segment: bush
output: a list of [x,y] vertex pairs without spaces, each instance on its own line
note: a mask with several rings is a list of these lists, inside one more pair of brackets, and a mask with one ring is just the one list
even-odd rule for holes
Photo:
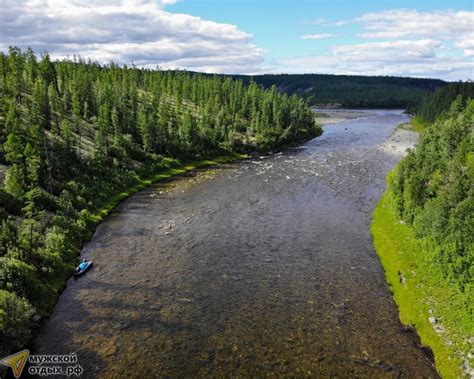
[[3,189],[0,188],[0,207],[3,207],[9,214],[18,215],[21,213],[22,205],[21,201],[17,200],[14,196],[7,192]]
[[30,335],[31,319],[34,313],[34,309],[26,299],[19,297],[14,293],[0,289],[0,350],[3,355],[10,354],[12,350],[20,348],[28,342]]

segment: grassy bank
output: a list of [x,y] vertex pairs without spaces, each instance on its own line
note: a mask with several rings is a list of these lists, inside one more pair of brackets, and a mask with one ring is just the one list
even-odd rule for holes
[[397,129],[401,129],[416,132],[421,134],[425,129],[426,128],[426,124],[420,121],[417,117],[413,117],[410,121],[411,122],[404,123],[398,126]]
[[465,304],[466,296],[449,283],[442,275],[439,267],[434,262],[430,253],[429,243],[416,238],[413,229],[400,221],[392,205],[392,196],[389,189],[376,207],[371,228],[374,244],[382,264],[399,310],[400,318],[403,324],[414,326],[421,338],[422,343],[430,347],[434,352],[436,366],[441,375],[446,378],[468,377],[467,366],[474,367],[473,356],[469,354],[469,350],[472,345],[474,332],[474,326]]

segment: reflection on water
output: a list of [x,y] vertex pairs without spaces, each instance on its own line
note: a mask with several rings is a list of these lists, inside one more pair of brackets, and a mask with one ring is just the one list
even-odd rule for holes
[[54,313],[37,340],[37,351],[44,353],[76,352],[89,377],[156,376],[180,377],[274,375],[333,377],[437,377],[412,332],[402,327],[369,235],[370,214],[383,189],[385,175],[395,159],[377,148],[406,117],[398,111],[370,111],[364,117],[327,126],[322,137],[280,154],[224,165],[153,186],[128,199],[98,228],[92,241],[84,247],[83,254],[94,259],[94,269],[77,282],[71,281],[62,295]]

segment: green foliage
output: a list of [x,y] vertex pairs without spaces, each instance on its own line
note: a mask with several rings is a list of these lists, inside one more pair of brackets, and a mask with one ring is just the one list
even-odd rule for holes
[[[375,208],[371,229],[375,248],[382,264],[399,310],[401,321],[406,325],[414,326],[421,338],[422,343],[430,347],[434,351],[436,368],[444,378],[462,378],[461,365],[466,361],[470,362],[470,366],[474,365],[474,357],[470,356],[472,349],[469,339],[474,333],[473,315],[469,306],[473,302],[472,291],[467,288],[463,291],[452,285],[444,275],[438,261],[431,257],[437,254],[437,244],[417,237],[411,225],[400,222],[400,218],[393,206],[393,193],[389,188]],[[429,321],[429,317],[436,317],[438,321],[437,328],[442,327],[443,333],[438,333]],[[395,175],[396,170],[389,175],[389,179]]]
[[[433,258],[440,266],[446,278],[464,292],[473,291],[474,273],[474,100],[468,100],[464,108],[462,98],[458,97],[452,104],[447,113],[436,122],[429,125],[421,136],[418,146],[402,161],[389,182],[389,187],[393,194],[393,200],[399,215],[413,227],[418,237],[432,242],[435,253]],[[468,306],[474,315],[473,301]]]
[[28,340],[30,336],[31,318],[34,312],[34,308],[30,305],[26,299],[19,297],[14,293],[0,289],[0,352],[8,354],[9,349],[17,349],[24,345]]
[[[424,127],[418,145],[388,176],[388,190],[376,208],[371,230],[377,252],[380,257],[400,311],[402,322],[415,326],[423,341],[434,350],[437,369],[447,378],[466,376],[462,371],[461,365],[474,365],[471,337],[474,332],[474,101],[466,94],[473,88],[471,83],[457,83],[441,88],[425,98],[414,120]],[[442,328],[442,332],[435,330],[428,319],[434,316],[439,320],[437,327]],[[433,123],[427,122],[437,116],[437,120]]]
[[19,200],[14,196],[7,192],[3,189],[0,189],[0,207],[6,210],[7,213],[15,215],[19,215],[21,211],[22,202]]
[[[274,88],[266,91],[253,82],[247,87],[240,81],[215,76],[193,75],[183,72],[165,72],[123,67],[112,64],[105,67],[92,63],[63,61],[53,63],[46,53],[39,62],[31,50],[24,53],[12,47],[7,55],[0,53],[0,150],[2,161],[9,166],[3,187],[0,191],[0,293],[0,338],[9,350],[27,340],[32,307],[42,316],[49,313],[74,266],[83,241],[90,237],[94,226],[101,216],[131,191],[152,183],[141,178],[160,178],[181,172],[172,168],[186,161],[208,162],[206,158],[214,156],[234,156],[241,152],[265,152],[314,137],[321,133],[306,102],[299,97],[280,94]],[[10,326],[18,325],[18,335]],[[4,336],[12,339],[11,343],[5,342]],[[21,309],[23,317],[16,315]]]
[[455,107],[460,108],[466,104],[467,99],[474,98],[474,83],[468,82],[458,82],[454,83],[450,83],[444,86],[439,87],[433,92],[423,97],[423,98],[420,104],[412,109],[416,112],[418,119],[423,122],[433,122],[445,112],[449,110],[455,100],[456,100]]
[[11,195],[14,199],[21,200],[24,193],[24,188],[23,190],[24,184],[24,175],[21,169],[18,165],[11,165],[6,175],[4,187],[5,192]]

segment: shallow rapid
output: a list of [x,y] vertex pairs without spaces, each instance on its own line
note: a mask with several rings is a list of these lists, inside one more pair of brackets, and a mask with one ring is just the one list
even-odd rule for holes
[[85,370],[83,377],[151,377],[258,376],[375,377],[438,377],[415,333],[401,325],[369,232],[372,211],[385,186],[385,175],[401,155],[391,152],[387,142],[396,126],[408,119],[401,111],[372,110],[360,113],[359,117],[325,126],[324,136],[279,154],[218,166],[154,185],[123,202],[97,229],[93,238],[84,248],[82,254],[94,260],[94,268],[78,280],[70,280],[55,309],[36,340],[35,353],[78,353],[78,362]]

